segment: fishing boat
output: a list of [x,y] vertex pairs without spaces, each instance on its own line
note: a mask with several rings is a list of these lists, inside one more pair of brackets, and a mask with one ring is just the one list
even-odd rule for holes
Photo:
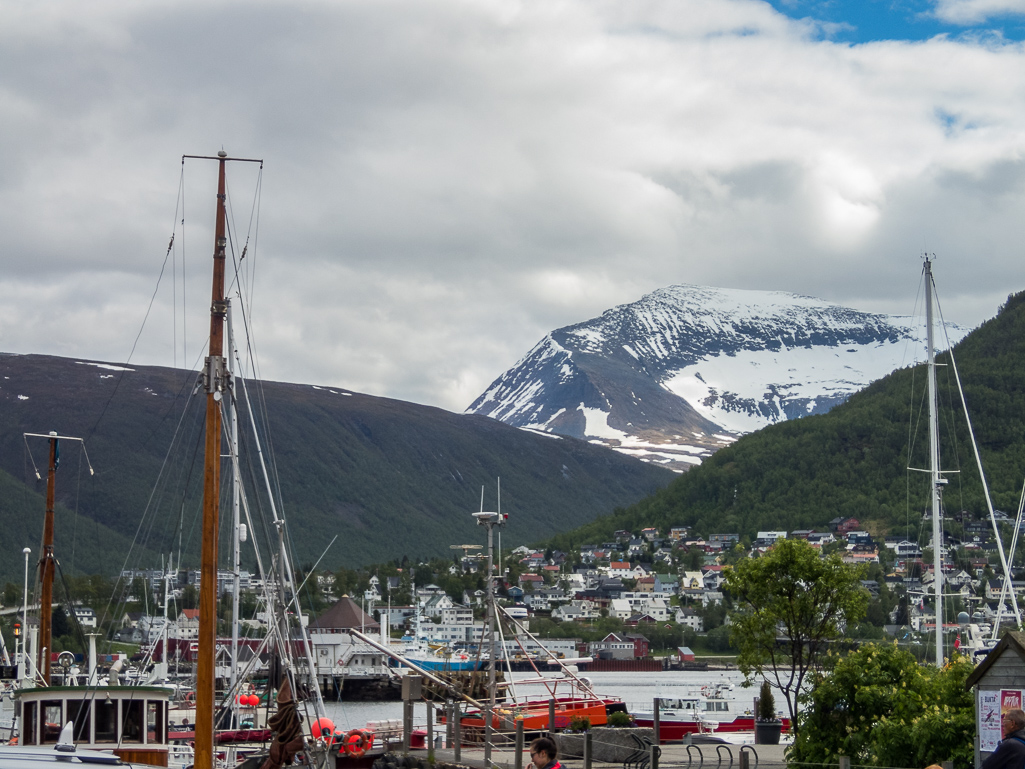
[[46,503],[42,544],[38,569],[41,607],[34,653],[24,655],[20,687],[12,692],[20,731],[13,743],[0,748],[0,761],[66,762],[72,760],[88,763],[120,761],[167,767],[169,753],[167,727],[168,690],[158,687],[120,685],[121,660],[112,665],[106,681],[100,684],[94,638],[90,638],[89,668],[85,685],[74,685],[79,677],[72,669],[73,655],[65,652],[58,656],[59,670],[53,670],[51,610],[56,561],[54,551],[54,509],[56,474],[59,463],[61,441],[81,441],[81,439],[52,432],[47,435],[26,434],[26,438],[46,438],[49,445]]
[[[663,685],[658,688],[659,736],[661,742],[678,741],[689,735],[713,732],[718,733],[753,732],[755,727],[755,716],[749,708],[741,713],[732,694],[734,688],[732,682],[719,682],[704,686],[682,685]],[[633,710],[631,714],[639,727],[654,728],[655,720],[653,711]],[[790,719],[780,716],[784,733],[790,730]]]
[[481,661],[465,653],[454,650],[447,644],[432,644],[422,626],[423,604],[417,607],[414,621],[413,636],[407,639],[399,653],[404,660],[414,663],[420,668],[431,671],[475,671],[481,668]]
[[[539,732],[568,727],[575,721],[586,721],[592,726],[604,726],[613,712],[626,712],[626,706],[621,700],[596,694],[589,680],[577,674],[576,663],[590,661],[590,658],[564,659],[546,650],[543,643],[523,626],[517,617],[498,605],[495,599],[494,528],[503,525],[508,518],[499,512],[484,512],[482,499],[481,511],[473,514],[478,524],[487,528],[486,604],[487,624],[488,702],[473,705],[459,716],[461,732],[471,741],[484,742],[486,761],[490,759],[491,733],[497,731],[513,731],[521,721],[526,732]],[[500,702],[497,678],[498,648],[496,641],[496,623],[500,613],[515,633],[528,638],[542,651],[548,665],[555,669],[554,675],[540,670],[535,659],[531,663],[538,677],[501,684],[503,697]]]
[[[225,327],[230,305],[224,293],[227,240],[225,165],[230,161],[262,163],[255,159],[229,158],[223,150],[215,157],[183,156],[218,162],[209,348],[199,387],[206,396],[198,638],[195,642],[196,680],[193,689],[194,714],[186,750],[175,750],[168,727],[171,691],[166,687],[119,685],[117,667],[106,682],[100,684],[93,651],[82,685],[55,686],[51,676],[51,607],[54,575],[54,487],[61,442],[82,440],[54,433],[38,436],[49,439],[49,464],[42,550],[39,563],[40,615],[35,660],[28,665],[31,673],[13,695],[19,712],[19,744],[0,747],[0,760],[23,766],[25,762],[138,763],[159,766],[174,764],[173,755],[197,769],[235,763],[221,745],[238,739],[259,740],[268,769],[292,762],[299,751],[305,764],[319,769],[348,764],[346,754],[323,729],[323,705],[318,687],[311,687],[315,696],[304,704],[313,709],[313,731],[305,734],[292,692],[303,688],[296,680],[302,665],[278,661],[267,689],[276,691],[278,711],[268,722],[269,730],[220,730],[216,690],[217,565],[222,448],[222,409],[228,409],[234,398],[231,369],[224,353]],[[298,646],[307,660],[313,658],[310,640],[302,624],[294,641],[284,621],[299,591],[285,578],[277,580],[277,604],[268,614],[283,618],[271,629],[285,647]],[[278,575],[291,575],[290,560],[284,540],[284,527],[274,511],[279,550],[275,557]],[[370,739],[362,734],[356,747],[368,748]],[[228,455],[238,470],[237,455],[232,447]],[[228,702],[242,700],[229,690]],[[71,680],[66,667],[62,681]]]

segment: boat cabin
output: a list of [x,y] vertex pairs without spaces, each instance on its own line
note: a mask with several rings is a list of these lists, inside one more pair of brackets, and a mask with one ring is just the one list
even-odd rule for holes
[[714,713],[723,714],[731,712],[728,700],[712,698],[694,698],[659,698],[659,704],[660,712],[668,716],[684,713],[689,714],[705,714]]
[[22,746],[38,746],[55,745],[65,724],[72,722],[76,748],[111,751],[123,761],[161,766],[168,766],[167,726],[168,694],[166,689],[143,686],[108,686],[90,687],[52,686],[17,690],[15,697],[21,711],[20,741]]

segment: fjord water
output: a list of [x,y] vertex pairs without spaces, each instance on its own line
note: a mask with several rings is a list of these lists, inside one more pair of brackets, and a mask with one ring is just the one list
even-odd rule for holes
[[[728,681],[736,685],[733,694],[739,711],[750,708],[757,691],[756,687],[744,688],[742,675],[737,670],[723,671],[610,672],[583,673],[592,683],[596,693],[621,698],[631,710],[650,710],[659,684],[698,687]],[[325,700],[328,717],[332,719],[338,728],[345,730],[364,726],[369,721],[403,718],[401,702],[350,702]],[[426,707],[419,702],[414,708],[414,726],[423,726],[426,722]],[[531,695],[540,694],[541,687],[533,686],[521,689],[521,697],[528,688]],[[530,673],[513,673],[513,679],[518,680],[533,677]]]

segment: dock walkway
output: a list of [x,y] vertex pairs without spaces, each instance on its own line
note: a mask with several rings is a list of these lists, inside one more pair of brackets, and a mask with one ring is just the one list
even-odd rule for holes
[[[733,743],[705,744],[688,746],[679,743],[663,744],[659,766],[668,769],[739,769],[740,763],[739,755],[742,745]],[[784,754],[787,745],[748,745],[758,759],[750,759],[750,769],[776,769],[787,765]],[[483,747],[463,746],[458,764],[478,769],[485,769]],[[498,748],[493,751],[492,763],[505,769],[512,769],[515,765],[515,755],[513,750],[508,748]],[[445,764],[456,764],[453,749],[439,749],[434,751],[435,762]],[[560,763],[568,769],[583,769],[583,760],[578,758],[564,759],[560,757]],[[593,762],[593,769],[614,769],[623,765]],[[521,766],[530,769],[530,755],[525,750]],[[427,750],[412,750],[411,755],[415,757],[426,757]]]

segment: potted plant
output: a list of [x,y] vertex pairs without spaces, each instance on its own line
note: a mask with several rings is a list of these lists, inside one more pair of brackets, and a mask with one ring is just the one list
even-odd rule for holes
[[767,680],[763,680],[760,691],[755,722],[755,744],[779,744],[782,727],[782,723],[777,717],[774,696]]

